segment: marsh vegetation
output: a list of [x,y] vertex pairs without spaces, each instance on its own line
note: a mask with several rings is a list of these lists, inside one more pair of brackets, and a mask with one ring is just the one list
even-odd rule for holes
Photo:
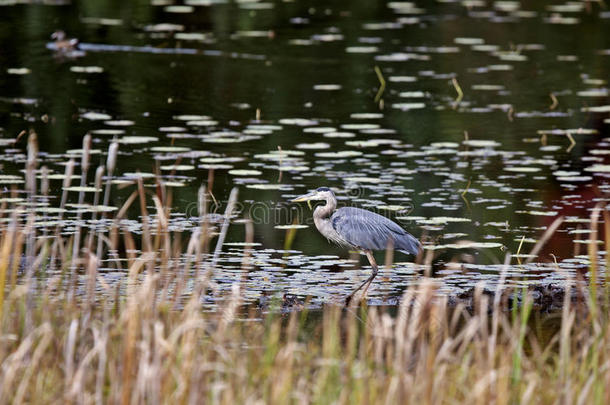
[[[602,2],[530,3],[514,1],[354,2],[183,1],[39,3],[0,1],[0,274],[0,403],[152,403],[610,403],[610,288],[606,274],[610,248],[609,179],[610,163],[608,64],[609,14]],[[367,296],[345,307],[344,297],[370,275],[370,268],[357,252],[347,253],[318,236],[307,207],[288,203],[292,198],[320,186],[332,187],[341,206],[357,206],[388,216],[420,239],[425,249],[416,258],[389,251],[375,255],[381,269]]]

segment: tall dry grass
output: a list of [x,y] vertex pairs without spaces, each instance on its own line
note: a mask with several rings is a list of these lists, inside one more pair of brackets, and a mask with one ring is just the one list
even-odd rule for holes
[[[272,310],[259,322],[245,322],[241,279],[236,280],[232,291],[216,313],[202,311],[202,299],[213,287],[211,280],[229,221],[223,223],[214,253],[207,255],[215,231],[206,220],[206,192],[200,191],[200,225],[184,245],[168,228],[171,198],[167,192],[146,193],[140,181],[107,228],[99,232],[83,228],[71,236],[61,236],[61,221],[53,233],[36,228],[36,212],[15,206],[9,214],[4,206],[0,245],[0,401],[4,403],[200,403],[221,404],[252,403],[386,404],[407,403],[496,403],[610,404],[610,325],[607,306],[596,289],[567,278],[560,327],[552,337],[541,338],[531,329],[532,299],[524,290],[520,305],[509,307],[500,286],[491,298],[476,288],[472,308],[451,307],[446,298],[439,298],[434,280],[426,278],[406,290],[394,315],[377,308],[327,306],[320,315],[302,311],[283,316]],[[145,232],[142,238],[135,239],[121,222],[131,204],[139,200]],[[125,273],[121,288],[108,286],[99,274],[101,263],[109,263]],[[157,229],[150,229],[148,202],[154,203]],[[238,195],[234,193],[224,215],[229,218]],[[98,170],[95,182],[101,190],[102,176]],[[117,147],[114,143],[109,153],[116,159]],[[30,198],[34,198],[35,186],[29,182]],[[592,267],[594,277],[600,277],[599,266]],[[250,265],[245,251],[244,270]],[[596,263],[597,252],[589,251]]]

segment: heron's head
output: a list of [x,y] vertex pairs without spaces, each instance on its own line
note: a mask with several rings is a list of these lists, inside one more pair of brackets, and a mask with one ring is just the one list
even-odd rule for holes
[[330,188],[326,187],[320,187],[315,190],[307,194],[297,197],[290,202],[303,202],[307,201],[309,205],[309,201],[325,200],[334,199],[335,197],[333,192]]

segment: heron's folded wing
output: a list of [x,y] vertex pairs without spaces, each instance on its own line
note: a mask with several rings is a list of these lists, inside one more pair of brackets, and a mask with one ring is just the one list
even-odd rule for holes
[[373,212],[362,209],[350,207],[346,207],[338,210],[333,215],[331,219],[333,228],[346,240],[353,245],[358,246],[364,249],[375,250],[382,250],[387,248],[391,239],[395,249],[404,251],[415,254],[419,251],[420,247],[419,241],[395,223],[389,219]]

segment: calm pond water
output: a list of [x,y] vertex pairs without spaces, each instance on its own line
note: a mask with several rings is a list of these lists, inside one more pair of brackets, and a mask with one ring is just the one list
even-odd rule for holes
[[[124,2],[95,1],[49,2],[57,5],[21,4],[0,0],[0,129],[2,198],[9,198],[11,184],[21,188],[27,137],[12,143],[22,130],[36,130],[41,148],[40,164],[59,174],[69,156],[77,156],[86,132],[94,137],[94,164],[102,164],[111,139],[121,142],[116,183],[130,183],[138,170],[153,187],[156,167],[175,194],[171,229],[189,231],[195,226],[197,188],[213,178],[212,191],[219,204],[214,211],[222,214],[231,188],[239,185],[240,215],[254,219],[254,266],[249,276],[247,297],[256,302],[262,293],[285,292],[304,297],[310,294],[318,304],[345,293],[369,273],[355,266],[346,251],[330,244],[315,231],[308,207],[288,204],[289,199],[321,185],[334,188],[341,204],[371,209],[394,218],[432,249],[434,273],[442,280],[441,291],[464,292],[481,280],[493,287],[507,252],[527,254],[548,227],[561,215],[566,219],[531,264],[523,265],[514,257],[509,273],[513,283],[560,283],[551,254],[556,255],[562,268],[571,274],[588,269],[587,248],[591,208],[608,199],[610,169],[610,101],[608,85],[610,56],[610,12],[587,2],[450,1],[425,2],[245,1],[188,0],[176,5],[164,0]],[[384,269],[370,291],[371,303],[390,303],[422,273],[409,256],[396,253],[393,269]],[[232,225],[227,250],[216,278],[222,291],[240,276],[244,225]],[[81,41],[81,51],[69,52],[55,50],[50,37],[58,28]],[[114,204],[120,205],[133,190],[133,186],[115,191]],[[131,230],[140,232],[137,210],[130,213]],[[290,224],[306,224],[286,243]],[[108,281],[120,280],[124,274],[108,270]],[[61,179],[51,182],[54,196],[61,192]],[[67,213],[66,235],[76,214]]]

